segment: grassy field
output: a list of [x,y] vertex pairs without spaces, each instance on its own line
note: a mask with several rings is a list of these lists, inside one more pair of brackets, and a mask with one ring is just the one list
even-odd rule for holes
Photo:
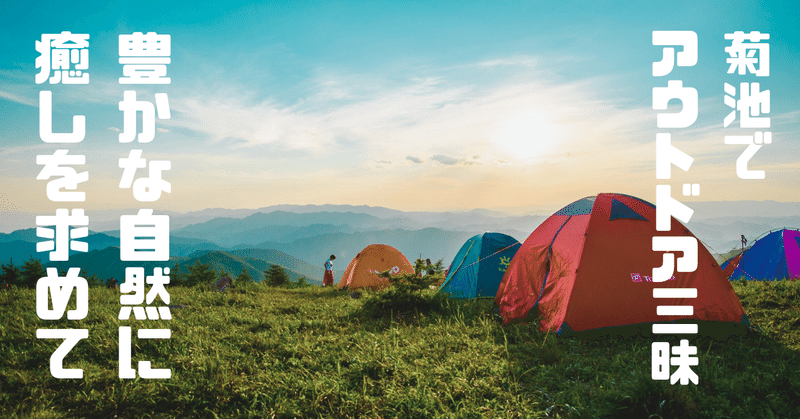
[[[772,283],[733,283],[752,322],[763,330],[723,341],[697,337],[690,340],[699,350],[698,386],[674,386],[650,379],[650,337],[561,338],[538,331],[533,323],[502,326],[491,301],[451,302],[427,296],[432,308],[422,311],[380,313],[375,306],[376,296],[369,293],[354,299],[350,293],[318,288],[272,289],[259,285],[222,292],[176,287],[171,288],[174,321],[164,322],[173,331],[171,340],[138,340],[133,334],[133,360],[152,360],[154,368],[172,368],[171,380],[118,379],[118,327],[152,328],[154,322],[116,320],[120,300],[115,290],[91,288],[89,315],[83,321],[41,321],[35,314],[35,291],[15,288],[0,291],[0,355],[0,417],[71,418],[76,417],[131,418],[192,417],[347,417],[416,418],[428,417],[675,418],[800,418],[800,281]],[[61,340],[36,340],[36,328],[88,328],[89,338],[80,342],[65,359],[65,368],[83,368],[84,379],[60,380],[49,376],[49,358]]]

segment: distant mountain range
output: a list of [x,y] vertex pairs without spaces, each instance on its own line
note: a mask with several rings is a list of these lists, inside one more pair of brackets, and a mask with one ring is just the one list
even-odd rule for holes
[[[44,257],[43,264],[48,267],[55,267],[61,270],[66,270],[71,267],[79,267],[86,271],[87,275],[96,275],[100,278],[107,280],[114,278],[119,282],[123,281],[126,267],[143,267],[148,275],[152,273],[154,267],[167,267],[174,269],[175,263],[179,264],[180,272],[188,275],[188,267],[198,262],[208,264],[219,274],[226,273],[235,279],[243,269],[257,282],[264,280],[264,272],[273,264],[283,266],[290,280],[295,281],[301,277],[306,277],[309,283],[321,284],[322,280],[323,268],[314,266],[281,252],[273,250],[255,249],[238,250],[232,253],[216,250],[195,252],[191,257],[171,257],[168,262],[126,262],[120,261],[120,247],[113,246],[100,250],[92,250],[86,253],[77,253],[71,256],[68,262],[49,262]],[[14,261],[15,265],[20,266],[27,258],[21,258]]]
[[772,218],[762,217],[724,217],[700,219],[696,221],[693,219],[685,225],[713,252],[725,253],[734,248],[740,247],[740,236],[744,235],[749,243],[772,230],[784,228],[800,229],[800,215],[791,217],[776,217]]
[[[481,209],[460,212],[456,211],[435,212],[431,211],[401,211],[388,208],[360,205],[276,205],[252,209],[233,209],[211,208],[183,213],[168,211],[155,211],[159,214],[169,215],[171,229],[176,230],[190,225],[203,223],[216,218],[232,218],[241,219],[257,213],[266,214],[277,211],[282,211],[296,214],[317,213],[351,213],[368,215],[384,220],[399,219],[411,224],[387,226],[391,228],[419,229],[429,227],[453,230],[467,231],[466,226],[486,224],[502,224],[492,229],[500,231],[504,228],[511,228],[523,231],[530,231],[551,214],[561,208],[582,197],[577,196],[558,204],[511,208]],[[800,202],[789,202],[741,200],[737,201],[708,201],[684,202],[696,212],[692,220],[703,220],[723,217],[766,218],[800,217]],[[117,210],[87,210],[91,228],[96,231],[107,231],[119,229],[119,216],[136,213],[138,209],[119,209]],[[5,225],[0,225],[0,231],[10,231],[34,226],[36,214],[24,213],[16,214],[6,213]],[[522,228],[525,217],[531,217],[535,224],[525,223],[528,227]],[[514,225],[502,226],[508,222]]]
[[[10,259],[27,259],[32,255],[38,258],[48,258],[46,252],[39,253],[35,252],[36,243],[45,240],[36,236],[36,229],[18,230],[8,234],[0,233],[0,261],[6,261]],[[170,235],[170,256],[187,256],[202,250],[226,250],[221,246],[207,240],[181,237]],[[102,233],[91,232],[86,238],[78,239],[87,243],[88,251],[99,250],[114,246],[120,247],[119,231],[111,231]],[[82,253],[80,252],[70,251],[70,255]]]
[[[263,273],[272,263],[282,265],[293,279],[303,275],[313,281],[321,280],[323,263],[330,254],[337,254],[336,275],[340,275],[352,257],[369,244],[379,243],[391,245],[399,250],[411,261],[419,257],[435,260],[442,259],[447,266],[468,237],[488,231],[503,232],[522,241],[549,215],[510,215],[503,212],[479,209],[466,212],[406,212],[380,207],[337,205],[280,205],[260,209],[240,210],[211,209],[183,214],[170,213],[170,266],[177,262],[183,267],[198,260],[212,264],[220,273],[224,270],[235,276],[244,268],[256,280],[263,278]],[[739,245],[742,233],[751,241],[771,229],[800,226],[800,203],[739,201],[726,203],[712,202],[687,203],[696,213],[686,226],[714,253],[724,253]],[[85,240],[90,248],[88,253],[71,252],[70,263],[79,263],[90,273],[96,273],[102,277],[120,277],[125,268],[119,263],[119,219],[104,232],[93,231]],[[47,254],[35,252],[35,243],[41,241],[33,227],[8,233],[0,233],[0,263],[11,259],[20,264],[32,256],[47,261]],[[104,221],[93,221],[90,214],[90,225],[96,231]],[[110,216],[114,211],[104,211],[104,216]]]
[[337,268],[343,271],[351,259],[364,248],[371,244],[386,244],[395,248],[405,255],[411,262],[420,257],[424,259],[429,258],[435,262],[441,258],[446,267],[451,262],[460,248],[466,240],[478,233],[474,232],[467,232],[449,231],[431,228],[417,230],[387,230],[360,232],[351,234],[339,233],[320,235],[296,240],[289,243],[269,242],[260,243],[257,247],[276,249],[304,260],[311,260],[318,261],[321,266],[331,253],[337,256]]

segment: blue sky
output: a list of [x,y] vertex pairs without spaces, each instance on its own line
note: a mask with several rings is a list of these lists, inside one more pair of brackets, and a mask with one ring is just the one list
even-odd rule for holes
[[[798,201],[800,97],[800,7],[790,2],[627,2],[610,6],[581,1],[558,6],[535,2],[330,2],[313,6],[284,2],[155,2],[82,5],[54,2],[36,5],[3,2],[0,25],[5,41],[0,46],[0,119],[4,223],[20,214],[45,214],[65,205],[47,201],[45,181],[37,181],[36,154],[52,154],[57,148],[38,139],[38,91],[53,90],[55,130],[66,130],[73,114],[87,115],[87,139],[69,148],[72,154],[85,154],[90,178],[79,188],[87,192],[86,211],[145,207],[117,185],[122,174],[116,163],[134,146],[116,141],[123,120],[117,105],[127,87],[118,84],[117,36],[138,31],[171,34],[170,86],[133,86],[141,98],[153,101],[153,92],[168,92],[173,118],[159,122],[155,141],[141,145],[146,159],[171,160],[173,169],[165,174],[173,189],[150,207],[181,212],[212,207],[253,208],[275,204],[368,204],[407,210],[468,210],[474,208],[558,208],[581,197],[602,192],[622,192],[654,200],[656,112],[651,107],[652,88],[666,85],[667,78],[653,78],[650,64],[661,59],[661,48],[651,45],[652,30],[694,30],[699,36],[699,64],[672,73],[699,92],[700,118],[689,128],[673,131],[673,142],[696,159],[689,173],[675,173],[669,184],[701,183],[701,200],[755,200]],[[767,180],[738,180],[734,167],[742,147],[723,145],[723,136],[749,132],[735,127],[723,128],[722,84],[757,81],[771,91],[771,116],[775,143],[761,149],[750,165],[767,172]],[[37,85],[34,42],[43,34],[65,31],[90,34],[90,84],[81,86]],[[765,79],[727,74],[724,34],[738,30],[770,32],[771,76]]]

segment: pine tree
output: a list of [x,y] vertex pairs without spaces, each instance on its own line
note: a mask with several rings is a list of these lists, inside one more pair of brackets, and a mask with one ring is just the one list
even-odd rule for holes
[[4,265],[0,266],[0,285],[6,285],[19,284],[21,277],[21,270],[13,265],[13,258],[9,263]]
[[21,273],[18,284],[23,287],[35,288],[39,279],[48,275],[40,260],[32,257],[27,261],[26,261],[21,269]]
[[435,275],[439,275],[441,276],[444,274],[445,270],[442,259],[440,259],[433,265],[433,269],[435,273]]
[[176,261],[174,266],[170,271],[170,286],[186,286],[186,274],[180,273],[180,265]]
[[286,287],[289,283],[289,279],[283,267],[272,264],[268,270],[264,272],[267,285],[275,287]]

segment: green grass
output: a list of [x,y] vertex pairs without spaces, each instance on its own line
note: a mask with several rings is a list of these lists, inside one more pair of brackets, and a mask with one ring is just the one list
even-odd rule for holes
[[[154,322],[115,320],[119,309],[117,291],[100,288],[90,289],[90,314],[82,321],[41,321],[36,316],[34,290],[0,290],[0,313],[4,320],[0,329],[0,417],[72,418],[77,417],[304,417],[419,417],[701,418],[800,418],[800,281],[764,283],[733,283],[752,322],[764,331],[719,341],[698,336],[689,339],[698,348],[700,365],[694,369],[700,378],[699,386],[676,386],[650,380],[650,337],[561,338],[540,331],[531,323],[502,326],[490,299],[473,302],[448,301],[423,292],[427,304],[423,309],[379,312],[374,293],[362,292],[362,298],[351,298],[351,293],[316,287],[296,290],[270,289],[260,285],[223,292],[171,287],[171,303],[187,306],[173,309],[174,320],[162,323],[173,330],[171,340],[133,340],[133,360],[152,360],[154,368],[173,368],[170,380],[120,380],[117,369],[117,332],[120,324],[152,328]],[[89,328],[89,339],[81,341],[65,359],[65,368],[84,368],[84,379],[60,380],[49,376],[49,358],[60,341],[35,339],[36,328]]]

